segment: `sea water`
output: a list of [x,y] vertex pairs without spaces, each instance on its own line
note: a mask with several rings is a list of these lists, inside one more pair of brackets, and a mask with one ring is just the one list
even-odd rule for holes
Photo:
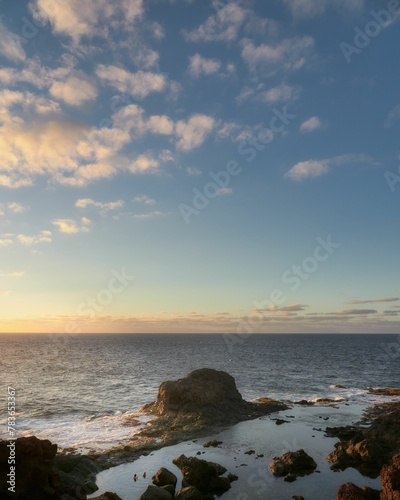
[[335,335],[274,334],[245,336],[203,335],[115,335],[0,335],[0,409],[0,439],[8,438],[6,421],[7,389],[12,386],[16,391],[17,415],[17,436],[33,435],[50,440],[65,449],[72,448],[80,451],[103,450],[128,441],[151,418],[138,412],[144,404],[156,399],[158,386],[164,381],[183,377],[194,369],[208,367],[226,371],[235,377],[239,391],[248,400],[265,396],[284,401],[313,400],[327,397],[338,401],[344,400],[351,404],[366,404],[390,399],[369,394],[367,387],[398,387],[400,379],[400,335]]

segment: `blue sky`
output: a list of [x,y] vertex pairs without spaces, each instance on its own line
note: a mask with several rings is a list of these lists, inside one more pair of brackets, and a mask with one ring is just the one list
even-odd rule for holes
[[23,0],[0,3],[0,331],[5,332],[360,332],[398,332],[400,307],[399,262],[400,125],[399,68],[394,59],[399,42],[400,1],[337,0],[211,1],[192,0]]

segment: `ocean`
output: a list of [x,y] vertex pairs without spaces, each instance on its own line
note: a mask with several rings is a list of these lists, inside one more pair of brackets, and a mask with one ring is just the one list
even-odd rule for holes
[[[400,335],[276,334],[243,336],[205,335],[0,335],[0,409],[0,439],[8,438],[6,419],[8,387],[15,388],[17,408],[16,428],[17,436],[35,435],[55,442],[62,448],[83,451],[108,449],[117,444],[124,443],[150,419],[139,412],[140,407],[156,398],[158,387],[162,381],[180,378],[197,368],[208,367],[226,371],[233,375],[243,397],[249,400],[264,396],[286,401],[313,400],[326,397],[358,404],[368,404],[389,399],[368,394],[367,387],[400,387]],[[131,426],[133,418],[138,425]]]

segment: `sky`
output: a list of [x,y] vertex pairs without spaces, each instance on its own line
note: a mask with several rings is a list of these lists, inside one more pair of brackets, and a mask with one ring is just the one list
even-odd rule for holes
[[0,332],[86,333],[217,332],[245,336],[254,332],[399,333],[400,295],[400,145],[400,69],[398,63],[400,1],[338,0],[52,0],[0,1]]

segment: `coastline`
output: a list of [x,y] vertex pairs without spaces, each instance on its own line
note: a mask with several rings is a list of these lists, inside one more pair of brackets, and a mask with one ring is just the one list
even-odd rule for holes
[[[116,493],[124,500],[139,499],[160,467],[174,468],[172,461],[178,456],[184,454],[220,464],[239,479],[231,483],[223,497],[227,500],[248,500],[267,497],[273,500],[282,500],[290,495],[300,498],[320,500],[334,499],[341,484],[350,482],[356,485],[379,489],[379,471],[400,448],[400,414],[399,391],[395,389],[369,389],[370,394],[377,394],[392,403],[376,405],[333,400],[325,398],[287,403],[272,400],[266,397],[251,401],[245,401],[237,390],[234,378],[225,372],[208,369],[199,369],[176,381],[164,382],[160,385],[157,400],[143,407],[141,412],[149,418],[148,422],[130,441],[108,450],[82,454],[63,449],[57,453],[57,446],[47,441],[41,441],[36,438],[18,438],[16,451],[23,460],[27,457],[26,469],[37,468],[46,484],[37,497],[23,495],[18,498],[59,499],[92,499],[108,491]],[[274,476],[270,470],[271,464],[278,456],[303,449],[315,464],[315,469],[290,480]],[[387,443],[383,442],[386,423],[393,430],[393,422],[384,419],[391,416],[392,409],[396,410],[394,447],[387,449]],[[375,464],[374,474],[362,474],[356,470],[365,458]],[[371,433],[373,440],[359,454],[360,445],[377,422],[379,435]],[[5,442],[0,443],[1,466],[5,463],[4,456]],[[32,449],[36,449],[38,460],[29,462]],[[205,442],[218,440],[216,447],[203,447]],[[43,491],[51,491],[51,495],[43,496]],[[35,487],[43,488],[43,484],[33,483]],[[136,426],[137,422],[133,421],[126,424]],[[176,476],[180,477],[179,471],[175,468]]]

